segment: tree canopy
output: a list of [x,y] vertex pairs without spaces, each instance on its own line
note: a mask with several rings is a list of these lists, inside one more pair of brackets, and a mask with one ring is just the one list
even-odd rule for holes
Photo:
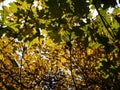
[[119,4],[120,0],[17,0],[13,2],[9,3],[9,6],[4,6],[3,0],[0,0],[3,9],[0,12],[0,90],[119,90],[120,88],[120,8]]

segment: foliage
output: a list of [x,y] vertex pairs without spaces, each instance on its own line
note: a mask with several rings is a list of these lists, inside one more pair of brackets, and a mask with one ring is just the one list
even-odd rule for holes
[[[119,90],[120,76],[120,34],[120,13],[119,7],[116,0],[97,0],[99,1],[91,0],[31,0],[17,0],[8,4],[11,6],[3,6],[3,10],[0,10],[1,17],[0,20],[0,82],[0,89],[7,90],[32,90],[30,89],[40,90],[44,89],[51,90],[62,90],[66,89],[85,90]],[[96,10],[98,15],[94,17],[92,12]],[[108,10],[113,7],[113,12],[109,14]],[[2,0],[0,2],[4,1]]]

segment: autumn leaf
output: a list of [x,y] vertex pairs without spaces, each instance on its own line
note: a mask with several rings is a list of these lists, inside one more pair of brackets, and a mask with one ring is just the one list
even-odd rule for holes
[[[3,90],[9,89],[13,90],[33,90],[31,89],[39,90],[43,89],[48,90],[82,90],[119,90],[120,64],[120,53],[119,51],[120,47],[119,34],[120,30],[119,19],[119,7],[116,2],[116,0],[108,0],[108,3],[102,0],[56,0],[17,0],[14,2],[9,3],[9,6],[3,6],[3,8],[0,12],[0,74],[0,89]],[[5,0],[0,0],[1,5]]]

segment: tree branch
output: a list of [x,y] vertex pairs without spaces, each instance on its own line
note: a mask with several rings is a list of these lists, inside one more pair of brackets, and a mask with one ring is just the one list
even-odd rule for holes
[[76,82],[75,81],[72,70],[73,70],[72,65],[72,47],[71,40],[72,42],[71,38],[71,34],[72,32],[70,30],[69,41],[69,45],[68,45],[70,53],[70,59],[69,57],[70,61],[70,69],[72,78],[75,88],[75,90],[77,90]]
[[101,20],[107,31],[112,38],[113,39],[114,39],[114,35],[109,31],[108,27],[105,22],[105,20],[101,14],[96,4],[95,0],[93,0],[93,3],[98,13],[98,15],[99,15]]

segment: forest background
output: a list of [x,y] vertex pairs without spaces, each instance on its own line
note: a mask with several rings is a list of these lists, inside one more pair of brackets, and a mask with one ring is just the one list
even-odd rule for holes
[[[0,89],[3,90],[65,90],[120,90],[120,8],[119,4],[120,0],[73,0],[17,0],[13,2],[9,3],[9,5],[5,6],[2,0],[0,0],[2,7],[0,11]],[[92,15],[95,11],[97,15]]]

